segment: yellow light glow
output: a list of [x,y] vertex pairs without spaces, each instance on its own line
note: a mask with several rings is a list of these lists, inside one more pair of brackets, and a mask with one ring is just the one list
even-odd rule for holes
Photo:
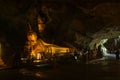
[[44,30],[45,26],[45,25],[41,17],[39,15],[38,17],[38,31],[41,32]]
[[38,24],[38,31],[41,32],[44,30],[45,26],[44,24]]

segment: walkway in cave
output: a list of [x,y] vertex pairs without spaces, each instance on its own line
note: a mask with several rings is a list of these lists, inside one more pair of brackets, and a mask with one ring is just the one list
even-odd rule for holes
[[7,79],[12,80],[120,80],[120,68],[119,70],[120,66],[120,61],[116,61],[115,58],[115,56],[112,56],[107,56],[107,55],[103,58],[95,60],[88,64],[80,64],[76,63],[68,64],[59,64],[55,66],[57,67],[35,68],[15,68],[5,69],[0,71],[0,79],[3,80],[9,80]]
[[[117,61],[116,60],[116,55],[111,53],[105,53],[102,58],[97,59],[89,61],[87,62],[90,63],[95,64],[102,63],[105,64],[103,63],[115,62],[119,62]],[[120,58],[120,55],[119,56]]]

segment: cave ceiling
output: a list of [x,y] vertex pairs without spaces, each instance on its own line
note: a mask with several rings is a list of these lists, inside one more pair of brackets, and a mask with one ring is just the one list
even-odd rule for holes
[[[120,27],[119,28],[120,24],[120,1],[118,0],[19,0],[0,0],[0,32],[2,35],[4,34],[8,36],[11,36],[17,40],[19,40],[17,36],[22,37],[26,30],[28,21],[30,22],[34,30],[35,19],[36,12],[36,8],[37,10],[43,18],[46,17],[46,27],[44,33],[43,33],[45,37],[58,40],[64,40],[68,41],[69,40],[73,40],[74,36],[74,34],[77,34],[86,35],[94,39],[99,38],[105,38],[102,36],[108,36],[108,39],[112,33],[113,36],[111,37],[115,37],[119,35]],[[35,30],[36,32],[36,27]]]

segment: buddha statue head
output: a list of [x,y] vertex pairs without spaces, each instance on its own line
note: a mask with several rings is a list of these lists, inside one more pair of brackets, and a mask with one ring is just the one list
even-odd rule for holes
[[30,45],[34,45],[37,41],[37,35],[32,29],[30,25],[29,26],[29,30],[27,34],[27,39],[30,43]]

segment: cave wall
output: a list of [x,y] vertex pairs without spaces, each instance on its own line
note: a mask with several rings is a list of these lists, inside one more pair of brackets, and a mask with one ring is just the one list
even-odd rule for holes
[[[120,10],[119,12],[120,6],[120,1],[114,0],[75,0],[77,1],[69,0],[43,0],[45,1],[37,0],[23,0],[19,1],[13,0],[1,0],[0,3],[0,27],[1,25],[0,34],[4,34],[6,39],[6,42],[10,45],[10,49],[11,49],[10,53],[16,54],[20,54],[22,50],[25,43],[26,37],[26,33],[28,26],[28,22],[30,23],[34,31],[38,33],[36,19],[37,15],[40,15],[45,22],[46,26],[44,32],[39,34],[43,34],[43,38],[46,42],[53,43],[60,45],[64,44],[66,42],[78,48],[81,47],[93,46],[93,44],[99,42],[101,39],[106,38],[112,38],[117,36],[120,35],[120,14]],[[77,32],[77,37],[76,35]]]

